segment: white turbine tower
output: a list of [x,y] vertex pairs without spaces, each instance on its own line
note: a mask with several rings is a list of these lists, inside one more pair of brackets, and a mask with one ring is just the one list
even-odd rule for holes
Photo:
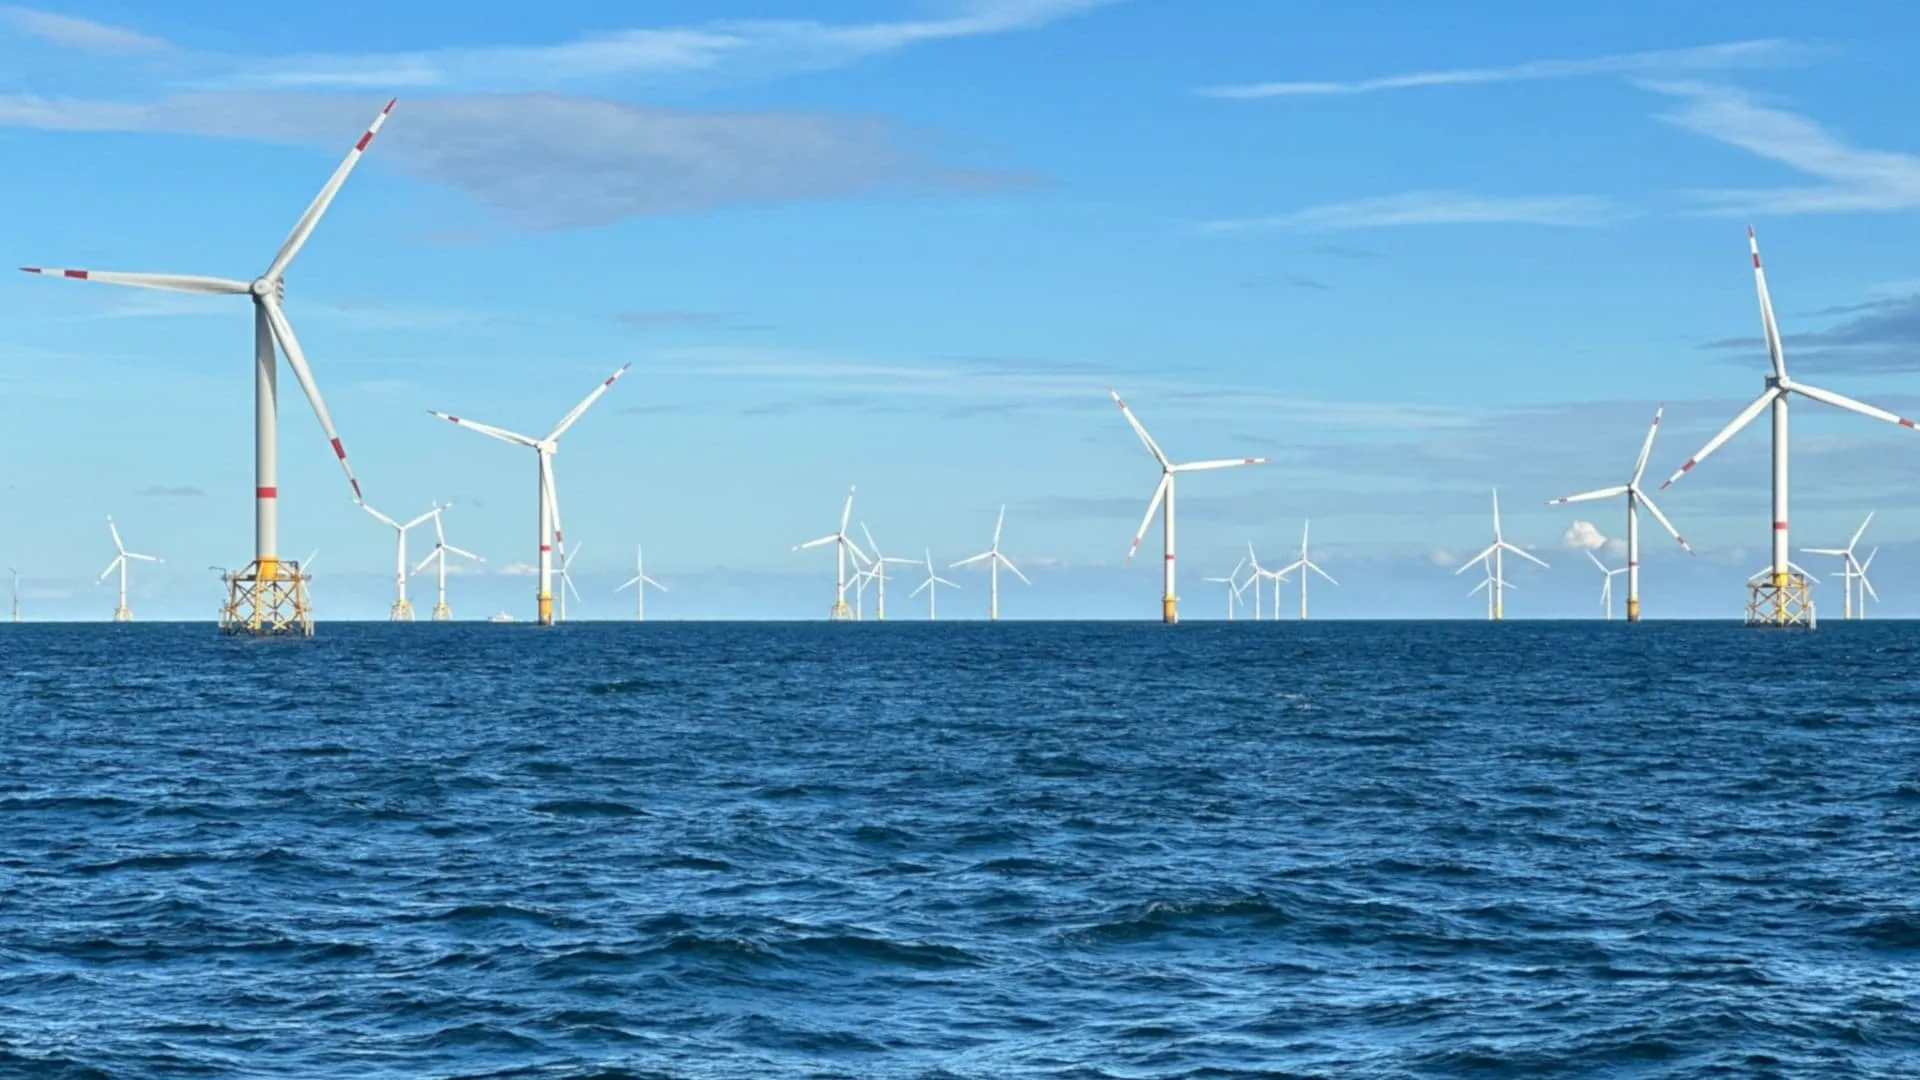
[[[1305,621],[1308,617],[1308,571],[1319,574],[1332,585],[1338,586],[1338,582],[1310,560],[1308,553],[1308,531],[1311,525],[1309,520],[1303,526],[1303,534],[1300,558],[1276,573],[1283,575],[1299,569],[1301,575],[1300,584],[1300,620]],[[1278,610],[1278,594],[1276,585],[1276,618]]]
[[1785,368],[1783,349],[1753,230],[1748,230],[1757,292],[1771,367],[1763,392],[1661,486],[1671,485],[1771,406],[1772,414],[1772,560],[1769,569],[1751,581],[1747,617],[1748,625],[1813,625],[1817,618],[1807,583],[1808,576],[1790,563],[1788,535],[1788,395],[1796,393],[1829,405],[1908,428],[1916,427],[1913,421],[1853,399],[1790,379]]
[[645,587],[651,586],[663,592],[668,591],[666,587],[645,574],[643,549],[636,545],[636,575],[615,589],[616,593],[632,586],[636,592],[636,621],[645,621],[644,602]]
[[1162,474],[1139,529],[1134,536],[1127,558],[1130,564],[1148,527],[1164,501],[1164,556],[1163,621],[1169,625],[1177,622],[1177,602],[1175,564],[1175,476],[1182,473],[1267,463],[1269,458],[1248,458],[1175,464],[1164,453],[1114,389],[1110,387],[1110,394],[1135,432],[1161,468]]
[[1504,579],[1503,552],[1511,552],[1545,568],[1548,564],[1523,549],[1505,541],[1502,534],[1497,491],[1495,488],[1492,499],[1494,542],[1456,571],[1456,575],[1477,564],[1485,562],[1490,569],[1487,581],[1482,584],[1491,586],[1489,618],[1493,620],[1503,620],[1503,590],[1511,587]]
[[[1864,564],[1857,559],[1855,552],[1858,543],[1877,511],[1868,514],[1844,548],[1802,548],[1803,553],[1836,556],[1843,560],[1843,567],[1844,619],[1857,618],[1854,600],[1856,580],[1864,583]],[[1864,617],[1866,590],[1862,589],[1858,607],[1859,615]]]
[[390,621],[410,622],[414,620],[414,609],[407,594],[408,565],[407,560],[407,534],[411,529],[431,519],[436,519],[439,511],[438,506],[402,524],[369,505],[362,503],[362,509],[377,520],[396,531],[396,564],[395,574],[396,598],[390,610]]
[[128,551],[125,547],[113,519],[109,516],[107,520],[117,554],[97,580],[102,582],[117,570],[119,575],[118,590],[118,601],[113,617],[116,622],[131,622],[132,614],[127,602],[127,578],[129,561],[134,560],[159,563],[165,561],[158,557]]
[[255,439],[255,556],[241,573],[225,575],[230,596],[222,608],[222,628],[224,632],[255,634],[311,633],[311,618],[298,568],[283,570],[278,555],[277,518],[277,346],[303,389],[359,503],[361,490],[301,347],[282,308],[286,272],[394,106],[391,100],[365,131],[289,233],[265,270],[251,281],[204,276],[23,267],[26,273],[185,293],[248,296],[254,309]]
[[1262,568],[1258,560],[1252,543],[1248,540],[1248,561],[1251,567],[1248,585],[1254,593],[1254,621],[1260,621],[1262,617],[1262,599],[1261,582],[1270,579],[1274,581],[1273,617],[1278,620],[1281,603],[1281,586],[1286,579],[1280,572]]
[[929,621],[937,621],[937,587],[942,585],[958,589],[959,584],[940,577],[934,569],[929,549],[926,553],[925,564],[928,578],[910,594],[910,598],[918,595],[923,590],[929,593]]
[[[1617,575],[1630,572],[1632,565],[1631,561],[1628,567],[1609,569],[1590,549],[1586,552],[1593,563],[1603,574],[1603,584],[1601,592],[1601,601],[1605,619],[1610,621],[1612,610],[1612,580]],[[1638,621],[1632,618],[1636,610],[1630,593],[1628,604],[1629,604],[1630,621]]]
[[986,561],[990,571],[990,598],[989,621],[998,621],[998,569],[1003,565],[1024,583],[1031,585],[1018,568],[999,549],[1006,509],[1004,503],[1000,510],[991,546],[987,551],[951,564],[955,568]]
[[1226,593],[1226,621],[1234,621],[1236,603],[1239,599],[1243,587],[1239,579],[1240,572],[1246,565],[1246,561],[1243,557],[1230,574],[1224,577],[1209,577],[1202,580],[1208,583],[1223,584],[1227,586]]
[[563,554],[565,550],[552,466],[558,440],[630,367],[624,364],[567,413],[545,438],[538,439],[442,412],[428,410],[432,415],[497,439],[535,450],[538,466],[537,530],[538,542],[538,563],[537,620],[540,625],[549,626],[554,622],[552,596],[553,548],[557,543]]
[[885,597],[888,578],[885,569],[886,564],[905,565],[917,565],[916,560],[885,556],[880,550],[868,527],[862,522],[862,530],[868,542],[868,548],[871,552],[871,562],[864,571],[857,571],[857,574],[864,574],[864,578],[877,586],[876,607],[876,619],[883,622],[886,616]]
[[567,596],[570,592],[576,601],[581,599],[579,592],[573,583],[570,574],[571,564],[584,544],[576,544],[572,550],[563,553],[557,572],[561,582],[558,600],[558,621],[563,622],[567,620]]
[[1469,597],[1487,589],[1487,617],[1489,621],[1497,619],[1496,602],[1496,591],[1516,587],[1496,577],[1490,561],[1486,566],[1485,575],[1482,581],[1469,592]]
[[433,621],[449,621],[452,616],[446,597],[447,560],[449,555],[457,555],[478,562],[485,562],[484,558],[446,542],[442,520],[443,511],[450,507],[452,503],[443,505],[437,504],[431,514],[434,522],[436,542],[433,551],[411,571],[417,575],[432,563],[437,566],[437,586],[436,601],[432,614]]
[[1691,556],[1693,550],[1640,486],[1665,406],[1660,406],[1656,413],[1645,439],[1630,479],[1624,484],[1551,500],[1548,505],[1557,505],[1622,496],[1626,496],[1627,582],[1627,622],[1637,622],[1640,618],[1639,568],[1640,564],[1638,508],[1643,505]]
[[856,575],[861,563],[869,561],[865,555],[847,534],[855,488],[850,486],[837,531],[826,536],[797,545],[793,550],[800,551],[834,543],[836,550],[836,599],[830,610],[830,619],[834,621],[847,621],[855,618],[855,613],[844,600],[849,582],[847,576],[848,554],[853,555]]

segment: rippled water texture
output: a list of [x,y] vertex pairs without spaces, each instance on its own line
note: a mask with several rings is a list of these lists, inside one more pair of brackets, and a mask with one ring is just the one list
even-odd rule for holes
[[796,1076],[1852,1077],[1920,1075],[1920,626],[1834,623],[1809,636],[1686,624],[1240,624],[1228,625],[812,625],[328,626],[309,644],[223,642],[207,626],[0,627],[0,1074],[61,1077]]

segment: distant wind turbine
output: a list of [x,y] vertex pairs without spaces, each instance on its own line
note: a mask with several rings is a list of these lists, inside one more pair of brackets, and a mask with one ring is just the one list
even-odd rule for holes
[[[1856,579],[1864,582],[1864,566],[1857,558],[1855,553],[1857,545],[1877,511],[1868,514],[1844,548],[1803,548],[1802,553],[1836,556],[1843,560],[1842,568],[1844,601],[1843,617],[1850,620],[1857,617],[1854,601]],[[1864,616],[1866,592],[1862,589],[1858,609],[1859,615]]]
[[[1295,570],[1300,570],[1300,620],[1305,621],[1308,617],[1308,570],[1318,574],[1337,587],[1339,583],[1310,560],[1308,553],[1308,533],[1310,521],[1303,525],[1302,545],[1300,558],[1277,573],[1284,575]],[[1278,609],[1278,597],[1276,593],[1276,614]]]
[[1622,496],[1626,496],[1627,518],[1627,622],[1637,622],[1640,618],[1639,568],[1640,564],[1638,508],[1643,505],[1691,556],[1693,550],[1641,487],[1641,482],[1660,424],[1664,406],[1657,408],[1630,479],[1624,484],[1551,500],[1548,505],[1559,505]]
[[662,592],[668,591],[666,587],[645,574],[642,547],[636,546],[636,575],[615,589],[616,592],[632,586],[636,592],[636,621],[644,621],[644,591],[646,586],[651,586]]
[[1008,557],[1000,551],[999,545],[1005,518],[1005,504],[1000,509],[990,548],[984,552],[951,564],[954,568],[985,561],[989,567],[990,577],[990,602],[989,621],[998,621],[998,569],[1003,565],[1025,584],[1032,585]]
[[135,560],[159,563],[165,561],[159,557],[127,551],[113,520],[109,515],[107,520],[117,554],[97,580],[103,582],[117,570],[119,575],[118,592],[118,601],[114,614],[114,622],[131,622],[132,614],[127,602],[127,580],[129,560]]
[[1210,577],[1203,579],[1207,583],[1226,584],[1226,621],[1235,621],[1235,606],[1240,597],[1243,586],[1239,579],[1240,572],[1246,566],[1246,561],[1243,557],[1229,575],[1222,577]]
[[[1610,621],[1612,610],[1612,580],[1617,575],[1630,572],[1631,562],[1628,568],[1609,569],[1591,550],[1586,552],[1593,563],[1603,574],[1603,584],[1601,592],[1601,601],[1605,619]],[[1629,600],[1629,612],[1634,611],[1634,606],[1630,595]]]
[[1492,496],[1494,542],[1455,571],[1456,575],[1477,564],[1484,562],[1490,567],[1488,582],[1491,586],[1490,607],[1490,619],[1497,621],[1503,618],[1503,589],[1511,587],[1504,579],[1503,552],[1511,552],[1545,568],[1548,564],[1523,549],[1505,541],[1502,534],[1497,489]]
[[849,553],[853,556],[855,573],[859,573],[861,563],[869,561],[859,547],[847,534],[855,488],[850,486],[837,532],[794,546],[796,551],[832,544],[836,547],[836,599],[830,611],[830,619],[837,621],[850,621],[856,615],[844,600],[848,586],[847,567]]
[[937,617],[937,586],[959,588],[958,584],[943,578],[938,575],[934,568],[929,549],[926,553],[925,566],[928,578],[910,594],[910,598],[918,595],[922,591],[927,591],[929,598],[929,621],[935,621]]

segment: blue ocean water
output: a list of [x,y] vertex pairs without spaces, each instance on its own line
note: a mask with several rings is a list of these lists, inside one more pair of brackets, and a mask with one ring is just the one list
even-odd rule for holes
[[1920,625],[1834,622],[1809,635],[1700,624],[1244,623],[1201,625],[1006,624],[421,626],[328,625],[308,644],[221,641],[208,626],[0,626],[0,1075],[44,1077],[1916,1077],[1920,1061]]

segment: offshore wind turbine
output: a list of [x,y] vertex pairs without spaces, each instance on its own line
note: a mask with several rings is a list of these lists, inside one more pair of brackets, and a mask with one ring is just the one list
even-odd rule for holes
[[668,591],[666,587],[645,574],[643,549],[636,545],[636,575],[615,589],[615,593],[630,587],[636,588],[636,621],[645,621],[644,604],[645,587],[651,586],[663,592]]
[[793,550],[799,551],[834,543],[836,550],[836,599],[828,614],[832,621],[847,621],[855,618],[855,612],[844,602],[848,585],[847,572],[848,554],[853,556],[856,575],[862,562],[869,561],[859,547],[847,534],[855,488],[850,486],[837,532],[795,546]]
[[1024,583],[1031,585],[1014,563],[1000,551],[999,544],[1003,528],[1006,508],[1004,503],[1000,509],[991,546],[987,551],[951,564],[955,568],[986,560],[990,573],[990,600],[989,621],[998,621],[998,569],[1003,565]]
[[559,597],[558,621],[565,622],[567,617],[567,595],[570,591],[575,600],[581,600],[580,595],[570,576],[570,565],[584,544],[578,544],[570,551],[566,551],[562,557],[557,572],[561,582]]
[[429,414],[488,436],[534,450],[538,462],[537,515],[538,555],[537,620],[540,625],[551,626],[554,621],[552,596],[553,548],[558,544],[564,556],[565,548],[551,461],[557,452],[559,439],[632,365],[627,362],[608,377],[562,418],[546,437],[538,439],[442,412],[429,410]]
[[1269,458],[1248,458],[1176,464],[1168,458],[1114,389],[1109,387],[1110,394],[1132,428],[1159,465],[1162,473],[1139,529],[1134,536],[1127,558],[1130,564],[1148,527],[1164,501],[1163,533],[1164,555],[1163,621],[1168,624],[1177,623],[1177,600],[1175,566],[1175,480],[1176,474],[1267,463]]
[[[1855,552],[1858,543],[1877,511],[1869,513],[1853,535],[1845,548],[1803,548],[1802,553],[1838,556],[1843,560],[1844,619],[1855,619],[1854,593],[1856,580],[1864,582],[1864,566],[1857,558]],[[1863,617],[1865,609],[1866,590],[1862,590],[1858,610]]]
[[1496,577],[1489,561],[1482,581],[1469,592],[1469,597],[1487,589],[1487,617],[1490,622],[1499,618],[1496,606],[1496,590],[1514,588],[1516,587]]
[[1813,625],[1817,617],[1805,574],[1792,564],[1789,557],[1788,522],[1788,396],[1797,393],[1812,400],[1911,429],[1915,422],[1857,400],[1791,379],[1786,370],[1783,348],[1752,227],[1748,231],[1757,294],[1771,367],[1763,393],[1744,409],[1662,485],[1663,489],[1688,472],[1768,408],[1772,409],[1772,561],[1768,570],[1750,581],[1747,624],[1772,626]]
[[1494,542],[1455,571],[1456,575],[1479,563],[1486,563],[1490,570],[1486,584],[1492,588],[1489,598],[1490,620],[1503,620],[1503,590],[1511,587],[1504,579],[1503,552],[1511,552],[1546,568],[1548,564],[1523,549],[1505,541],[1502,534],[1497,491],[1495,488],[1492,498]]
[[929,621],[937,621],[937,587],[942,585],[958,589],[958,584],[941,577],[936,573],[928,548],[925,559],[926,580],[910,594],[910,598],[918,595],[923,590],[929,592]]
[[1243,557],[1229,575],[1224,577],[1210,577],[1203,579],[1207,583],[1226,584],[1226,621],[1235,621],[1235,606],[1241,595],[1242,585],[1239,579],[1240,572],[1246,566],[1246,561]]
[[439,512],[438,506],[404,523],[399,522],[363,502],[361,506],[369,515],[396,531],[396,555],[395,574],[396,598],[390,610],[390,621],[414,621],[414,609],[408,597],[406,585],[409,567],[407,561],[407,534],[413,528],[431,519],[436,519]]
[[[1310,560],[1308,552],[1308,532],[1310,525],[1310,520],[1303,525],[1303,534],[1300,558],[1276,573],[1283,575],[1299,569],[1301,575],[1300,586],[1300,620],[1305,621],[1308,617],[1308,571],[1319,574],[1331,584],[1338,586],[1338,582]],[[1276,618],[1278,613],[1278,587],[1276,583]]]
[[1642,504],[1691,556],[1693,550],[1641,487],[1641,481],[1657,434],[1664,408],[1657,408],[1630,479],[1624,484],[1550,500],[1549,505],[1558,505],[1621,496],[1626,496],[1627,582],[1627,621],[1636,622],[1640,620],[1639,558],[1639,532],[1638,509]]
[[447,560],[449,555],[457,555],[483,564],[485,559],[475,554],[447,543],[445,538],[442,518],[443,512],[452,504],[436,505],[432,512],[436,541],[433,551],[411,571],[417,575],[430,564],[435,564],[437,569],[437,586],[436,601],[432,614],[433,621],[450,621],[451,611],[446,599]]
[[[1627,568],[1610,569],[1590,550],[1586,552],[1593,563],[1603,574],[1603,584],[1601,592],[1601,601],[1605,619],[1610,621],[1612,610],[1612,580],[1617,575],[1630,572],[1631,562]],[[1634,606],[1630,595],[1629,602],[1630,622]]]
[[1276,620],[1280,607],[1280,588],[1282,579],[1278,573],[1261,567],[1251,541],[1249,539],[1247,560],[1251,565],[1249,583],[1254,595],[1254,621],[1260,621],[1262,617],[1262,593],[1260,583],[1269,578],[1274,579],[1274,610]]
[[127,578],[129,561],[134,560],[159,563],[165,561],[155,556],[127,551],[113,520],[110,515],[107,520],[117,554],[98,578],[100,583],[117,570],[119,574],[118,601],[113,617],[116,622],[131,622],[132,614],[127,602]]
[[871,562],[865,570],[855,572],[865,575],[865,579],[877,585],[876,608],[876,619],[883,622],[886,616],[885,597],[888,578],[884,568],[889,563],[897,565],[916,565],[914,560],[883,555],[869,529],[863,522],[861,528],[868,542],[868,548],[871,552]]
[[254,311],[255,432],[255,555],[248,567],[237,574],[225,574],[230,596],[222,608],[222,631],[229,633],[264,634],[311,633],[311,616],[298,568],[283,568],[278,557],[277,400],[278,349],[301,386],[359,503],[361,489],[300,345],[282,307],[286,273],[396,103],[391,100],[374,119],[287,235],[265,270],[251,281],[192,275],[22,267],[26,273],[176,292],[248,296]]

